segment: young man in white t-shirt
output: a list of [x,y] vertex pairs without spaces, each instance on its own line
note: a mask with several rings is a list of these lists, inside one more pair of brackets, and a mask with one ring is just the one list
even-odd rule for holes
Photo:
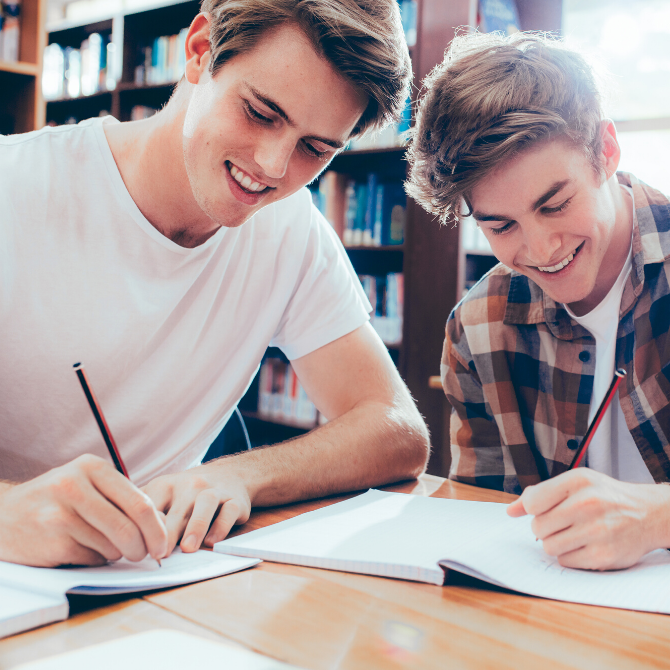
[[[0,559],[34,565],[97,564],[122,557],[167,556],[178,543],[185,552],[224,538],[234,524],[246,522],[252,508],[363,488],[418,475],[426,465],[428,442],[427,430],[381,341],[368,323],[370,307],[339,241],[304,189],[352,136],[396,118],[407,95],[410,67],[395,0],[302,3],[295,0],[207,0],[187,35],[185,78],[164,110],[149,120],[131,123],[101,120],[0,139],[0,186],[3,204],[0,240],[0,478]],[[197,466],[250,384],[268,344],[282,348],[313,401],[330,422],[302,438]],[[130,473],[132,484],[113,468],[72,367],[83,362]]]
[[[617,173],[620,152],[613,123],[603,117],[593,75],[584,59],[557,41],[523,33],[508,38],[494,34],[462,36],[454,41],[444,62],[428,80],[410,150],[411,172],[409,192],[428,209],[450,224],[469,212],[477,222],[500,263],[484,277],[449,315],[442,363],[443,385],[453,409],[451,423],[452,479],[522,495],[508,508],[511,516],[534,515],[532,528],[548,552],[564,566],[597,569],[623,568],[633,564],[646,552],[670,545],[670,487],[657,485],[670,481],[670,226],[670,204],[664,195],[625,173]],[[586,468],[567,470],[612,380],[616,367],[628,373],[588,449]]]

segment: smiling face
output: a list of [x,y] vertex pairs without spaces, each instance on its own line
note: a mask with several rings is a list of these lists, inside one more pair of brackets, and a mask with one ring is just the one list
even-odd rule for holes
[[530,148],[504,164],[478,184],[469,196],[473,215],[490,243],[494,254],[505,265],[531,279],[556,301],[567,304],[579,315],[587,313],[603,299],[616,280],[628,254],[632,231],[632,216],[615,176],[619,153],[613,125],[605,125],[602,158],[604,174],[597,174],[584,153],[565,140],[551,140]]
[[208,27],[204,18],[200,31],[191,29],[189,48],[193,55],[188,59],[186,75],[192,90],[184,119],[183,140],[184,162],[192,193],[200,210],[218,226],[235,227],[241,225],[262,207],[291,195],[308,183],[326,166],[337,150],[345,145],[367,104],[367,99],[316,52],[302,31],[291,25],[285,25],[264,35],[252,49],[231,59],[212,78],[207,67],[209,62],[208,40],[197,39]]

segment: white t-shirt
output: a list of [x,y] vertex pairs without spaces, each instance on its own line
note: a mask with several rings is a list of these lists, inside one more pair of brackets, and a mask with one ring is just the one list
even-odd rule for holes
[[[583,462],[586,466],[621,481],[640,483],[655,483],[629,431],[617,395],[610,405],[592,439]],[[589,412],[589,423],[591,422],[611,383],[614,375],[616,339],[619,322],[620,305],[624,287],[632,267],[632,243],[626,261],[616,281],[603,301],[587,314],[578,318],[566,305],[569,315],[593,335],[596,342],[596,361],[593,390]]]
[[290,360],[301,357],[365,324],[371,308],[336,234],[313,206],[307,188],[262,210],[238,229],[223,228],[196,249],[183,248],[160,234],[142,215],[124,185],[103,131],[103,122],[117,122],[109,117],[0,139],[0,479],[26,480],[88,452],[110,458],[72,366],[82,362],[134,482],[141,485],[160,474],[183,470],[199,462],[249,386],[268,345],[280,347]]

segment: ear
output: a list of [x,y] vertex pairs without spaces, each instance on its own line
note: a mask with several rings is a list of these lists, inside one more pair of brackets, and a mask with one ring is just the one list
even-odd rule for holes
[[210,34],[210,17],[208,13],[204,12],[198,14],[192,22],[187,35],[185,45],[186,64],[185,69],[185,75],[188,82],[193,84],[197,84],[202,76],[207,71],[211,55],[209,38]]
[[601,158],[602,166],[608,179],[615,174],[619,164],[621,153],[617,138],[616,131],[613,121],[609,119],[606,119],[601,122],[601,135],[602,139]]

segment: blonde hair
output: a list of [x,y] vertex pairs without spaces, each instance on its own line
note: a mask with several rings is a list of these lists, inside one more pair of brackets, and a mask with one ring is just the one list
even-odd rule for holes
[[595,170],[600,170],[601,133],[600,124],[602,117],[600,98],[593,71],[583,56],[566,48],[560,40],[547,35],[520,33],[505,37],[498,33],[484,34],[474,33],[455,37],[443,62],[434,68],[425,80],[408,156],[411,167],[406,189],[409,194],[443,223],[456,223],[463,214],[461,210],[463,200],[468,201],[468,192],[484,177],[505,161],[535,143],[561,136],[585,151]]
[[379,129],[399,119],[408,95],[411,76],[411,63],[401,24],[397,0],[202,0],[201,10],[211,16],[210,42],[212,58],[210,67],[213,75],[230,59],[253,48],[259,39],[266,31],[287,23],[293,23],[302,29],[318,53],[328,60],[340,74],[368,96],[368,104],[353,134],[360,134],[369,129]]

